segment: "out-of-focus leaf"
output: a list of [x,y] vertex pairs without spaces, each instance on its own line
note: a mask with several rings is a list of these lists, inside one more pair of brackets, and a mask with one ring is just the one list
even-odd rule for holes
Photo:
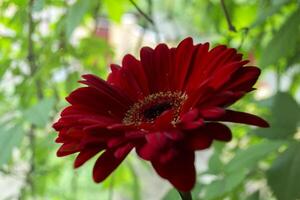
[[209,161],[208,165],[208,169],[209,173],[216,174],[220,172],[224,169],[224,165],[220,159],[220,154],[219,154],[215,152],[210,158]]
[[45,2],[45,0],[35,0],[33,6],[33,11],[37,12],[42,10],[44,6]]
[[246,200],[260,200],[260,195],[259,191],[257,191],[255,192],[249,196],[248,196]]
[[64,82],[64,86],[67,93],[68,91],[68,93],[75,89],[77,86],[78,88],[78,81],[80,78],[80,74],[79,76],[78,72],[72,72],[74,73],[70,73],[67,77],[67,80]]
[[81,41],[77,51],[77,55],[81,58],[83,63],[83,67],[92,72],[103,76],[107,71],[107,67],[106,69],[107,63],[107,59],[113,55],[112,50],[107,41],[104,40],[98,37],[90,37],[86,38],[83,38]]
[[176,192],[176,190],[172,188],[173,189],[170,189],[162,199],[163,200],[175,200],[180,199],[180,195],[179,194],[177,190]]
[[273,164],[271,168],[267,171],[267,175],[268,183],[278,200],[294,200],[300,198],[299,182],[300,178],[300,150],[300,142],[295,142],[280,156],[277,159]]
[[125,10],[125,9],[129,2],[128,0],[120,0],[116,1],[108,0],[104,0],[102,1],[104,5],[104,6],[107,10],[109,18],[117,22],[120,21],[121,17]]
[[230,173],[231,172],[238,171],[245,168],[250,168],[254,165],[261,159],[262,159],[269,154],[275,151],[281,146],[285,143],[282,141],[270,141],[266,140],[258,144],[253,145],[248,148],[244,150],[239,151],[231,161],[226,165],[225,170]]
[[284,23],[275,34],[264,49],[263,49],[261,58],[260,62],[261,66],[265,67],[271,65],[277,64],[281,58],[286,58],[292,55],[296,48],[298,44],[297,41],[299,41],[300,29],[300,9],[298,9],[288,17]]
[[42,100],[30,108],[26,110],[25,110],[23,114],[25,119],[38,127],[42,128],[49,122],[49,118],[50,114],[55,102],[53,98],[49,98],[51,99],[46,99]]
[[[293,75],[291,83],[290,90],[293,94],[297,94],[296,93],[298,90],[300,86],[300,71],[298,72],[297,72]],[[299,59],[300,61],[300,58]]]
[[74,30],[81,22],[86,12],[88,11],[89,5],[91,1],[83,0],[77,0],[77,2],[72,5],[69,9],[66,18],[66,38],[70,38]]
[[[125,160],[125,162],[116,169],[111,176],[110,176],[103,182],[102,186],[106,189],[110,189],[113,182],[114,189],[116,189],[121,186],[123,186],[130,187],[132,182],[132,176],[130,168],[126,164],[127,160]],[[130,195],[130,193],[125,194],[128,195]]]
[[139,177],[138,177],[136,172],[130,161],[127,162],[128,166],[128,167],[131,173],[133,183],[132,184],[133,200],[140,200],[141,198],[141,188],[139,180]]
[[300,118],[300,107],[291,95],[287,93],[280,92],[272,98],[274,98],[273,104],[270,110],[272,111],[272,116],[270,116],[270,128],[256,130],[255,133],[259,136],[260,136],[272,139],[283,139],[291,137],[296,133],[298,122],[299,124]]
[[198,199],[199,195],[201,192],[203,188],[203,184],[199,182],[196,182],[196,183],[192,191],[191,190],[192,196],[192,198],[196,200]]
[[[265,8],[262,6],[261,10],[257,18],[253,24],[250,26],[253,27],[258,26],[265,22],[268,19],[273,15],[282,9],[282,7],[291,1],[292,0],[280,0],[276,1],[276,4],[272,5],[269,6],[271,7]],[[264,3],[265,3],[265,1],[261,1]]]
[[[179,194],[178,191],[173,188],[171,188],[164,196],[162,199],[163,200],[177,200],[181,199]],[[192,191],[191,190],[192,198],[196,200],[196,198],[197,200],[199,195],[201,191],[201,190],[203,187],[203,185],[198,182],[196,182],[196,183]]]
[[221,178],[223,179],[216,180],[210,183],[207,187],[205,191],[205,195],[204,199],[208,200],[212,199],[216,199],[222,197],[228,193],[232,191],[242,183],[245,178],[247,173],[246,170],[238,170],[233,173],[228,175],[228,176]]
[[13,148],[18,147],[20,144],[23,138],[24,134],[24,132],[21,124],[18,124],[12,127],[8,127],[1,124],[0,125],[0,166],[1,166],[8,163],[11,157],[12,152]]
[[3,60],[3,58],[0,62],[1,67],[0,68],[0,79],[9,67],[10,67],[11,61],[7,59],[8,60]]

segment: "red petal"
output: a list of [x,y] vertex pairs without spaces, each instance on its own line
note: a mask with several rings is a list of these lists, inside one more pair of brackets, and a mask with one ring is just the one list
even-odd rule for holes
[[117,100],[116,96],[110,95],[105,94],[105,92],[102,93],[95,89],[90,87],[82,87],[84,88],[79,88],[74,91],[66,98],[69,103],[73,105],[82,105],[86,107],[89,107],[89,109],[94,109],[102,113],[103,115],[117,118],[123,118],[124,113],[126,112],[129,106],[123,103],[127,101],[125,100],[121,99]]
[[113,137],[109,139],[107,143],[108,147],[111,148],[118,146],[123,143],[126,142],[127,139],[123,137]]
[[176,129],[171,129],[173,130],[168,130],[164,131],[164,134],[169,138],[173,140],[178,141],[182,139],[183,139],[184,136],[182,132]]
[[154,146],[150,145],[152,144],[146,143],[141,146],[136,148],[136,151],[139,156],[145,160],[148,160],[149,161],[158,156],[159,153],[158,149],[152,147]]
[[162,177],[166,179],[177,189],[181,191],[186,192],[190,191],[194,187],[196,179],[196,172],[194,164],[194,152],[182,152],[179,154],[167,163],[163,163],[159,161],[152,161],[152,164],[157,173]]
[[147,78],[149,90],[150,93],[155,93],[159,91],[159,81],[160,81],[157,76],[157,71],[154,71],[155,67],[154,62],[155,58],[154,57],[154,50],[149,47],[143,47],[140,52],[141,62]]
[[105,148],[103,147],[105,146],[99,147],[100,145],[97,147],[93,147],[84,149],[79,153],[74,162],[74,168],[77,168],[81,166],[87,161],[98,153]]
[[172,66],[170,66],[171,58],[169,48],[164,44],[159,44],[154,50],[154,64],[152,73],[155,73],[156,80],[150,80],[151,82],[154,81],[158,81],[159,85],[159,90],[162,91],[167,91],[171,89],[172,89],[172,85],[170,85],[170,81],[172,77],[170,77],[170,71]]
[[230,141],[232,137],[231,131],[226,125],[219,123],[207,123],[205,127],[204,127],[208,133],[209,134],[215,139],[217,140],[226,141]]
[[112,85],[116,87],[117,87],[124,92],[134,100],[138,100],[142,95],[143,97],[143,93],[138,82],[134,76],[134,75],[129,69],[124,67],[120,68],[117,68],[117,70],[114,66],[116,65],[111,65],[112,72],[109,75],[107,81],[108,82]]
[[182,122],[186,122],[193,121],[198,115],[199,114],[198,109],[193,109],[189,111],[188,112],[183,114],[180,118],[181,123]]
[[225,47],[227,46],[221,45],[220,45],[211,50],[210,55],[211,62],[209,62],[206,68],[209,69],[210,72],[207,74],[211,74],[213,73],[217,70],[223,67],[228,63],[239,61],[241,60],[241,58],[240,56],[236,57],[237,53],[236,49],[230,48]]
[[198,119],[194,121],[191,121],[183,123],[180,123],[179,125],[182,129],[189,130],[195,129],[198,128],[204,124],[204,120],[201,118]]
[[60,157],[66,156],[77,152],[80,150],[79,147],[80,146],[76,143],[66,143],[64,144],[59,148],[57,152],[57,156]]
[[148,143],[154,147],[155,148],[160,149],[166,147],[166,145],[168,141],[168,140],[165,134],[164,134],[160,132],[153,132],[155,133],[150,133],[145,136],[146,139]]
[[125,158],[129,152],[128,153],[123,155],[120,157],[116,158],[112,150],[106,150],[97,160],[93,169],[93,175],[94,181],[98,183],[102,181],[108,177],[120,164]]
[[177,86],[173,89],[181,90],[183,88],[189,69],[191,66],[192,61],[193,53],[196,48],[193,44],[193,39],[189,37],[180,42],[181,43],[177,46],[175,54],[173,58],[174,62],[173,64],[175,65],[173,70],[175,73],[172,78],[173,78],[172,85],[176,85]]
[[260,74],[260,69],[256,67],[248,66],[247,66],[239,69],[232,77],[228,83],[228,84],[223,87],[227,89],[227,90],[238,91],[243,91],[247,92],[252,91],[252,87],[256,82]]
[[230,105],[231,105],[244,96],[245,92],[238,92],[224,91],[220,91],[222,92],[214,93],[216,94],[209,97],[210,98],[203,100],[205,101],[198,102],[196,106],[199,107],[203,108],[212,107],[226,107]]
[[186,130],[198,128],[200,126],[204,124],[204,122],[202,118],[197,118],[199,113],[198,109],[193,109],[182,115],[182,116],[179,123],[176,124],[181,128]]
[[257,116],[247,113],[235,111],[230,110],[226,110],[225,114],[218,119],[220,121],[225,121],[230,122],[241,123],[258,126],[261,127],[269,127],[269,126],[268,122],[267,122],[261,118]]
[[205,108],[200,110],[200,113],[203,118],[217,118],[221,116],[225,113],[225,110],[221,108],[217,107],[211,107],[209,108]]
[[137,152],[140,157],[146,160],[151,160],[160,156],[160,154],[164,149],[168,147],[169,140],[167,138],[165,134],[158,132],[154,132],[156,133],[150,133],[146,135],[146,138],[147,142],[137,148]]
[[140,61],[139,61],[131,55],[129,54],[128,54],[124,56],[122,63],[123,68],[125,68],[129,70],[133,75],[138,83],[145,96],[149,95],[149,90],[148,81],[144,70],[142,66]]
[[119,147],[119,148],[115,150],[114,156],[117,158],[121,158],[125,155],[126,155],[133,149],[134,145],[130,143],[129,143],[121,147]]
[[154,129],[157,130],[168,129],[172,128],[172,124],[171,123],[174,117],[174,113],[173,110],[166,110],[168,111],[164,111],[160,116],[155,119],[154,125]]
[[215,89],[219,89],[222,86],[227,82],[229,81],[231,76],[230,75],[232,74],[237,70],[242,67],[250,61],[246,60],[244,61],[238,61],[229,63],[221,68],[216,72],[212,78],[209,86],[210,86]]
[[205,63],[207,60],[208,51],[209,47],[209,43],[204,43],[206,44],[199,44],[199,46],[195,55],[193,66],[194,67],[190,69],[190,75],[187,80],[188,80],[186,87],[186,90],[189,92],[193,90],[198,88],[202,83],[202,82],[206,80],[206,78],[204,79],[200,79],[201,73],[202,75],[206,66]]
[[101,96],[106,96],[110,98],[112,100],[114,100],[126,106],[133,104],[128,95],[114,87],[113,87],[110,85],[105,81],[94,75],[90,74],[87,74],[82,76],[85,80],[80,82],[96,89],[103,95]]
[[194,130],[191,132],[186,133],[187,138],[186,139],[186,145],[189,149],[194,150],[200,150],[205,149],[211,146],[213,140],[213,136],[204,128],[200,128],[196,130]]
[[166,150],[167,151],[160,154],[158,159],[161,164],[165,164],[169,162],[177,156],[179,152],[178,151],[178,150],[174,148],[170,148]]
[[125,137],[129,139],[131,139],[144,138],[145,132],[143,131],[137,130],[135,131],[129,131],[125,132]]

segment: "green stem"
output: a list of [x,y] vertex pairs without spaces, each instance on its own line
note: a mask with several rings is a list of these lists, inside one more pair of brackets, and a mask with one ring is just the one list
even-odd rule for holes
[[178,191],[180,195],[182,200],[192,200],[192,196],[190,192],[186,192]]
[[223,10],[228,26],[229,30],[233,32],[237,32],[235,27],[232,22],[228,11],[226,6],[224,0],[220,0],[221,4],[221,6]]

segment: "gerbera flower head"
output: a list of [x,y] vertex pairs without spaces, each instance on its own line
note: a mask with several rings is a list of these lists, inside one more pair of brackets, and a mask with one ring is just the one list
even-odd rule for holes
[[74,90],[66,99],[71,104],[62,111],[60,119],[53,126],[58,133],[57,142],[62,144],[57,153],[58,156],[66,156],[74,153],[78,153],[74,163],[75,168],[79,167],[92,157],[101,152],[94,166],[93,177],[96,182],[101,182],[114,171],[130,152],[134,149],[141,158],[150,162],[155,170],[162,178],[166,179],[176,188],[181,191],[190,191],[195,184],[196,174],[194,163],[195,157],[195,151],[209,148],[213,140],[230,141],[232,136],[230,129],[223,122],[230,122],[241,123],[263,127],[267,127],[269,123],[254,115],[228,109],[228,107],[252,90],[260,72],[259,68],[252,66],[245,66],[248,62],[234,49],[221,45],[209,50],[209,43],[194,45],[191,38],[186,38],[175,48],[170,48],[165,44],[160,44],[154,49],[147,47],[143,47],[140,52],[140,61],[131,55],[126,55],[122,61],[122,66],[112,64],[110,73],[106,81],[94,75],[88,74],[83,76],[81,83],[86,86]]

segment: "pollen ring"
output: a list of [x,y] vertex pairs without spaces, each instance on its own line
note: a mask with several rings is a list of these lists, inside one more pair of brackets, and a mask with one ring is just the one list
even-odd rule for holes
[[165,111],[168,110],[173,110],[174,116],[173,121],[176,121],[177,119],[182,105],[187,98],[186,94],[182,92],[177,92],[168,91],[164,92],[160,92],[151,94],[140,100],[131,106],[129,110],[126,113],[124,118],[123,119],[123,123],[126,124],[130,124],[139,125],[143,122],[154,122],[155,119]]

